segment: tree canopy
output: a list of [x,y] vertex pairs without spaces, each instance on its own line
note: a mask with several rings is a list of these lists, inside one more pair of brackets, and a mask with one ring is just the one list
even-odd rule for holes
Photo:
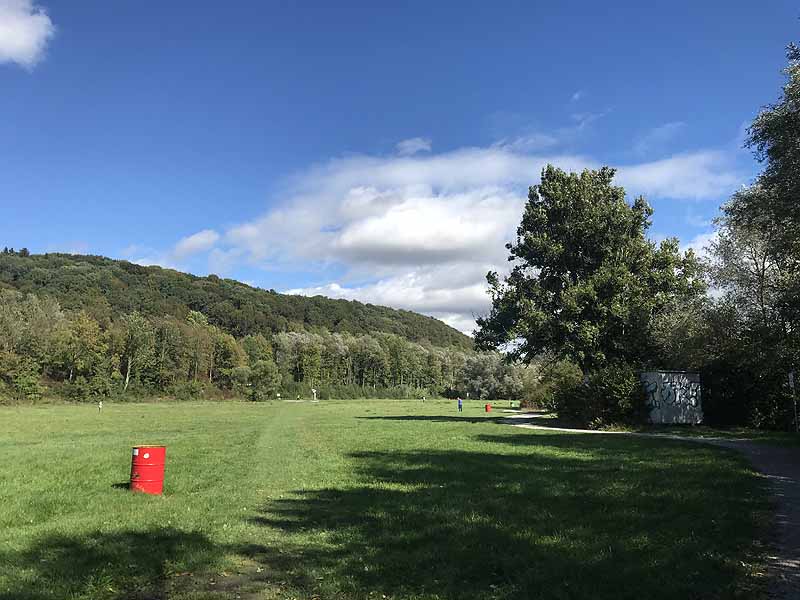
[[613,185],[614,170],[609,167],[570,174],[548,164],[542,171],[540,184],[531,187],[515,243],[507,245],[513,267],[505,278],[492,271],[487,275],[492,299],[491,313],[479,320],[476,341],[482,348],[497,348],[507,345],[511,356],[529,361],[542,352],[571,359],[586,373],[615,360],[638,365],[659,363],[663,358],[653,334],[654,318],[704,293],[705,287],[697,260],[691,251],[680,253],[677,239],[668,239],[657,245],[645,237],[653,210],[641,196],[628,204],[623,187]]
[[182,320],[192,311],[203,313],[210,323],[237,337],[259,334],[269,335],[282,331],[328,331],[358,335],[382,332],[392,333],[416,342],[427,342],[436,346],[472,349],[472,340],[439,320],[409,311],[344,300],[288,295],[252,287],[231,279],[222,279],[214,275],[199,277],[153,266],[147,267],[97,256],[57,254],[31,255],[6,249],[0,256],[0,287],[55,298],[65,310],[84,310],[102,323],[107,323],[115,316],[137,311],[146,316],[173,316]]

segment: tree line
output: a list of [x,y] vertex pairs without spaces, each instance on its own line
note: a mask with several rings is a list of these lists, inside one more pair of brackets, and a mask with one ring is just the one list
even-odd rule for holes
[[345,397],[410,397],[458,395],[489,399],[518,397],[522,390],[523,368],[506,363],[498,353],[470,351],[415,342],[389,332],[357,335],[346,333],[288,331],[267,335],[259,333],[236,337],[210,322],[202,312],[190,311],[184,319],[169,315],[154,317],[135,311],[101,322],[84,310],[66,311],[55,298],[6,290],[0,293],[0,396],[9,401],[32,401],[47,395],[82,400],[162,395],[181,399],[239,397],[257,400],[311,396],[311,389],[316,389],[320,398]]

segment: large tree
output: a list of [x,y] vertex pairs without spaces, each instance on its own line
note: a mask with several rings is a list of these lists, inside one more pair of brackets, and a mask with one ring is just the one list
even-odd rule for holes
[[624,188],[612,184],[615,171],[608,167],[571,174],[549,165],[543,170],[540,184],[531,187],[515,243],[507,245],[514,266],[504,279],[494,272],[488,274],[492,306],[490,314],[478,320],[477,343],[484,348],[508,347],[511,356],[527,361],[546,351],[573,361],[586,373],[617,360],[637,365],[662,362],[657,341],[652,334],[653,318],[703,293],[705,288],[693,252],[682,254],[675,239],[665,240],[658,246],[646,237],[652,210],[643,197],[636,198],[631,205],[626,201]]

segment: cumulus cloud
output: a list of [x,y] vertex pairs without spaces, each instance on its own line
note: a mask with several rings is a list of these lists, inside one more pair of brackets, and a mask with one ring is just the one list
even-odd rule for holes
[[153,265],[177,270],[184,269],[186,260],[196,255],[212,250],[221,236],[215,231],[210,229],[205,229],[194,234],[181,238],[172,248],[165,252],[156,250],[147,246],[131,245],[124,249],[122,254],[128,258],[131,262],[145,266]]
[[[386,157],[358,156],[336,159],[312,167],[290,179],[283,191],[283,200],[262,216],[230,228],[219,241],[230,263],[247,260],[250,264],[273,267],[277,264],[319,270],[321,284],[286,291],[294,293],[344,298],[410,309],[434,316],[468,333],[474,328],[474,316],[489,309],[485,280],[486,271],[508,269],[506,243],[514,238],[530,184],[536,183],[542,167],[549,162],[569,171],[600,167],[600,163],[584,156],[521,152],[506,143],[487,147],[464,148],[440,154]],[[618,166],[618,181],[632,194],[688,200],[716,198],[727,193],[742,180],[722,152],[702,151],[672,156],[659,161]],[[333,266],[344,276],[326,280],[325,270]]]
[[694,251],[695,255],[701,258],[706,258],[710,255],[711,247],[718,241],[718,233],[715,229],[714,231],[708,231],[698,234],[688,242],[681,246],[681,250],[685,252],[690,249]]
[[681,121],[676,121],[663,124],[648,131],[637,139],[634,145],[634,151],[638,154],[643,155],[654,150],[660,150],[668,143],[673,140],[684,131],[686,127],[686,123]]
[[41,8],[33,4],[32,0],[0,0],[0,63],[12,62],[29,69],[33,67],[42,59],[47,43],[53,36],[55,32],[55,27],[46,12]]
[[742,175],[733,166],[729,155],[718,151],[700,151],[675,155],[665,159],[634,165],[620,167],[618,182],[633,191],[651,196],[680,199],[700,200],[718,197],[730,192],[742,182]]
[[487,297],[483,277],[488,269],[465,266],[470,271],[468,277],[457,268],[423,268],[383,279],[373,283],[345,287],[335,282],[320,286],[287,290],[286,293],[312,296],[321,295],[333,298],[351,299],[367,303],[392,306],[412,310],[433,316],[468,334],[475,328],[474,317],[487,310]]
[[218,240],[220,236],[216,231],[210,229],[206,229],[181,239],[177,242],[171,254],[177,259],[182,259],[201,252],[211,249]]
[[[496,144],[488,147],[464,148],[442,153],[405,156],[351,156],[330,160],[303,170],[284,182],[271,208],[256,218],[233,225],[224,232],[205,230],[180,240],[171,251],[143,258],[151,263],[172,266],[189,255],[206,253],[210,272],[233,272],[238,265],[268,269],[300,270],[317,275],[318,283],[286,291],[293,293],[351,299],[408,309],[434,316],[468,333],[474,328],[474,316],[489,310],[485,276],[488,270],[505,271],[508,265],[505,243],[514,239],[530,185],[537,183],[542,167],[549,162],[571,172],[601,166],[589,156],[521,151],[509,145]],[[679,200],[716,199],[730,192],[742,179],[723,152],[697,151],[646,163],[619,165],[617,180],[630,194]]]
[[430,138],[414,137],[416,138],[407,139],[400,142],[396,145],[396,151],[401,156],[410,156],[422,152],[430,152],[432,147],[432,142]]

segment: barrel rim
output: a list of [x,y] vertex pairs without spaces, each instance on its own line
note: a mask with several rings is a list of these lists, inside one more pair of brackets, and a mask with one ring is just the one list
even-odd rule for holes
[[132,448],[166,448],[166,446],[164,445],[135,445],[137,446],[132,446]]

